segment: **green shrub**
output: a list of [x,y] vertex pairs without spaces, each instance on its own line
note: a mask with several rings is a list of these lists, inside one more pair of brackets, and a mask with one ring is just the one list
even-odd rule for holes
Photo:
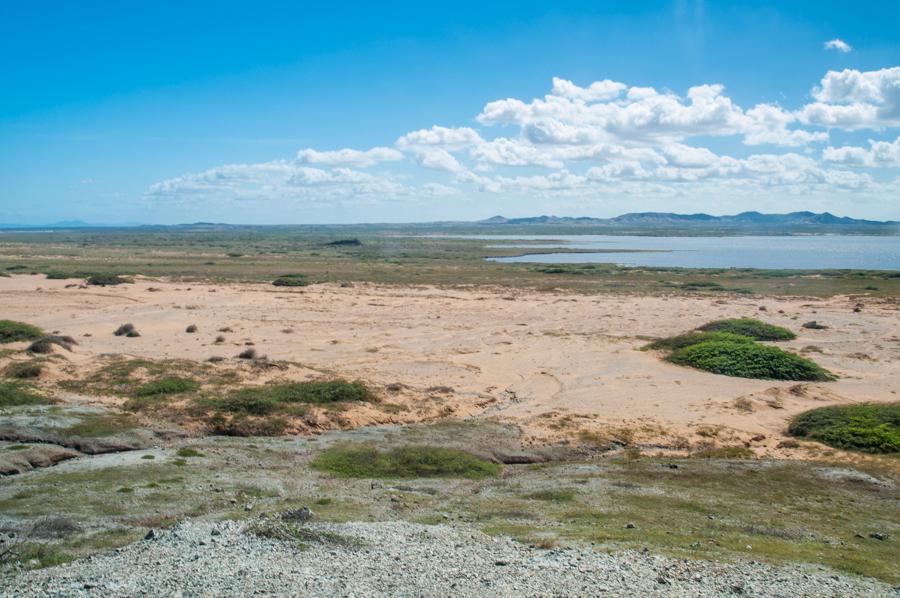
[[0,344],[37,339],[44,336],[44,332],[39,328],[25,323],[9,320],[0,320]]
[[305,274],[288,274],[277,277],[272,283],[275,286],[298,287],[307,286],[309,282]]
[[699,330],[713,332],[725,332],[739,335],[762,341],[774,341],[791,340],[795,338],[795,334],[789,330],[753,319],[749,318],[741,319],[727,319],[712,322],[700,327]]
[[763,379],[810,381],[826,381],[836,379],[831,373],[809,359],[784,351],[778,348],[750,342],[736,342],[732,340],[712,340],[689,346],[676,350],[667,358],[670,362],[728,376]]
[[44,354],[52,353],[54,345],[59,346],[70,352],[73,346],[78,344],[76,340],[71,336],[49,335],[38,339],[31,343],[27,349],[29,353]]
[[32,391],[31,387],[21,382],[16,381],[14,382],[0,382],[0,407],[20,406],[29,405],[50,404],[54,401],[37,394]]
[[501,466],[463,451],[448,448],[424,446],[401,447],[383,451],[367,445],[339,445],[327,449],[317,455],[311,462],[311,467],[342,477],[363,478],[389,478],[454,477],[477,479],[499,475]]
[[149,382],[137,388],[133,394],[138,397],[147,397],[169,395],[180,394],[197,391],[201,385],[195,380],[188,378],[170,377]]
[[291,407],[300,404],[316,404],[321,405],[374,400],[374,394],[361,382],[351,382],[338,379],[327,381],[315,381],[279,384],[241,388],[224,397],[210,400],[207,404],[217,411],[255,415],[267,415],[280,411],[293,411],[299,413]]
[[900,402],[884,403],[868,403],[849,405],[838,405],[814,409],[795,416],[789,425],[788,433],[794,436],[815,440],[836,448],[872,453],[893,453],[900,452]]
[[3,373],[6,377],[18,379],[30,379],[39,377],[43,369],[43,365],[40,361],[34,360],[32,361],[11,363],[5,368]]
[[87,277],[87,284],[99,286],[112,286],[132,282],[130,279],[124,278],[117,275],[109,274],[95,274]]
[[725,332],[714,332],[694,331],[684,334],[658,340],[644,347],[645,349],[674,351],[689,346],[712,340],[753,343],[753,339],[741,335]]

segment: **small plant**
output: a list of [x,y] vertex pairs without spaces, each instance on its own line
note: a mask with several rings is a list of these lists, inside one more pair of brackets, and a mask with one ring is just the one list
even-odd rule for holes
[[501,465],[485,460],[470,453],[454,449],[429,446],[412,446],[400,447],[382,451],[371,445],[336,445],[324,450],[315,457],[310,464],[313,468],[341,477],[362,478],[422,478],[435,477],[479,479],[498,475],[502,469]]
[[11,363],[3,370],[6,377],[18,379],[31,379],[39,377],[43,370],[43,363],[38,360],[32,360],[34,361]]
[[114,336],[126,336],[131,333],[136,331],[135,327],[132,323],[127,323],[119,326],[114,332]]
[[33,392],[30,386],[22,382],[16,381],[12,382],[0,382],[0,408],[6,407],[32,405],[49,404],[53,403],[52,400],[42,396]]
[[753,319],[749,318],[743,318],[741,319],[727,319],[712,322],[700,327],[699,330],[713,332],[725,332],[739,335],[751,338],[760,341],[778,341],[791,340],[795,338],[795,334],[789,330]]
[[794,436],[815,440],[836,448],[871,453],[900,453],[900,401],[892,403],[865,403],[850,405],[836,405],[809,410],[794,417],[788,428],[788,433]]
[[54,345],[59,346],[70,352],[73,346],[78,344],[76,340],[70,336],[49,335],[36,340],[27,349],[29,353],[44,354],[52,353]]
[[186,333],[195,333],[199,330],[198,329],[197,325],[193,324],[192,324],[188,326],[187,326],[185,330]]
[[257,354],[256,350],[252,348],[248,348],[243,351],[236,356],[240,359],[252,360],[257,358]]
[[215,344],[221,344],[225,342],[227,337],[220,335],[215,338]]
[[708,341],[678,349],[668,356],[667,360],[673,363],[723,375],[747,378],[807,381],[827,381],[834,380],[835,376],[811,360],[779,349],[780,348],[751,343],[728,341]]
[[46,335],[41,329],[35,326],[28,324],[11,320],[0,320],[0,344],[23,341],[34,340]]
[[198,391],[201,385],[195,380],[188,378],[170,377],[149,382],[136,389],[133,394],[137,397],[147,397],[171,395],[181,394]]
[[300,274],[288,274],[277,277],[272,283],[274,286],[293,287],[300,287],[310,285],[306,275]]

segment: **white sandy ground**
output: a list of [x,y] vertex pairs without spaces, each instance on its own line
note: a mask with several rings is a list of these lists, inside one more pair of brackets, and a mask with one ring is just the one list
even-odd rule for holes
[[14,579],[6,590],[0,588],[0,598],[99,596],[210,597],[265,595],[290,596],[407,596],[411,597],[554,596],[731,597],[735,596],[804,597],[897,596],[897,589],[875,580],[844,575],[820,566],[800,565],[777,567],[751,561],[728,563],[682,560],[632,551],[611,555],[590,548],[534,549],[507,539],[491,538],[475,530],[444,525],[426,526],[403,522],[375,523],[312,524],[308,528],[338,535],[358,545],[347,546],[312,543],[302,550],[292,543],[257,538],[245,532],[245,522],[210,522],[184,522],[154,538],[67,565],[26,573]]
[[[713,428],[721,441],[743,441],[762,435],[753,445],[759,454],[775,454],[790,416],[810,408],[834,403],[898,400],[900,391],[900,303],[895,299],[866,299],[859,314],[852,310],[857,301],[846,298],[681,297],[585,294],[504,289],[318,285],[297,289],[280,289],[267,284],[188,284],[143,280],[115,287],[65,288],[72,281],[44,279],[43,275],[0,278],[0,315],[78,338],[79,346],[66,358],[87,368],[102,354],[116,353],[152,358],[179,358],[203,361],[214,354],[232,359],[248,340],[269,359],[289,360],[378,386],[396,383],[407,385],[413,401],[436,396],[428,388],[448,385],[456,392],[439,396],[447,415],[495,417],[520,423],[537,442],[585,430],[630,428],[646,441],[709,437]],[[794,352],[814,344],[824,352],[808,355],[841,377],[836,382],[803,384],[730,378],[668,364],[653,353],[639,350],[650,338],[678,334],[717,318],[752,316],[796,331],[798,339],[780,345]],[[111,331],[124,322],[132,322],[142,334],[139,338],[115,337]],[[224,325],[233,329],[224,345],[212,344]],[[813,319],[830,327],[826,330],[804,330],[800,325]],[[184,334],[188,324],[198,325],[199,334]]]

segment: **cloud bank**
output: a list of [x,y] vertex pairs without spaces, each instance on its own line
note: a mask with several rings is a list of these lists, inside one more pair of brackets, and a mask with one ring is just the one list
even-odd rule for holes
[[[792,109],[766,102],[744,107],[737,104],[720,84],[699,84],[679,93],[604,79],[582,86],[563,78],[553,78],[548,94],[534,99],[506,98],[488,102],[467,127],[444,124],[402,133],[390,147],[325,149],[303,148],[292,158],[261,163],[223,165],[154,183],[146,192],[148,200],[174,202],[269,201],[319,202],[348,201],[413,201],[429,198],[515,197],[520,198],[589,198],[601,205],[605,198],[746,197],[763,194],[785,197],[830,197],[895,202],[900,188],[900,139],[893,130],[900,126],[900,66],[872,71],[828,71],[810,91],[810,102]],[[834,137],[845,139],[866,130],[870,137],[862,144],[832,144]],[[831,40],[825,47],[843,52],[851,50],[842,40]]]

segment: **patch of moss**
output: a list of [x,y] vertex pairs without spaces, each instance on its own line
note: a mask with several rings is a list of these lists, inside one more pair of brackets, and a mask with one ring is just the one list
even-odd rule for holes
[[28,324],[11,320],[0,320],[0,344],[37,339],[44,336],[44,332],[38,327]]
[[713,332],[725,332],[739,335],[762,341],[782,341],[796,338],[795,334],[786,328],[776,326],[757,320],[749,318],[727,319],[711,322],[698,329],[702,331]]
[[708,341],[678,349],[666,358],[669,362],[723,375],[746,378],[807,381],[827,381],[834,380],[835,376],[811,360],[782,350],[778,348],[754,343],[729,341]]
[[872,453],[900,453],[900,402],[884,403],[870,403],[828,406],[807,411],[794,417],[789,426],[788,431],[791,435],[815,440],[836,448]]
[[480,479],[498,475],[502,469],[500,465],[460,450],[429,446],[412,446],[400,447],[382,451],[370,445],[356,445],[348,444],[331,447],[318,454],[309,465],[315,469],[327,472],[340,477],[363,478],[421,478],[436,477]]
[[205,456],[205,454],[191,447],[181,447],[177,452],[177,456],[184,458],[201,457]]

